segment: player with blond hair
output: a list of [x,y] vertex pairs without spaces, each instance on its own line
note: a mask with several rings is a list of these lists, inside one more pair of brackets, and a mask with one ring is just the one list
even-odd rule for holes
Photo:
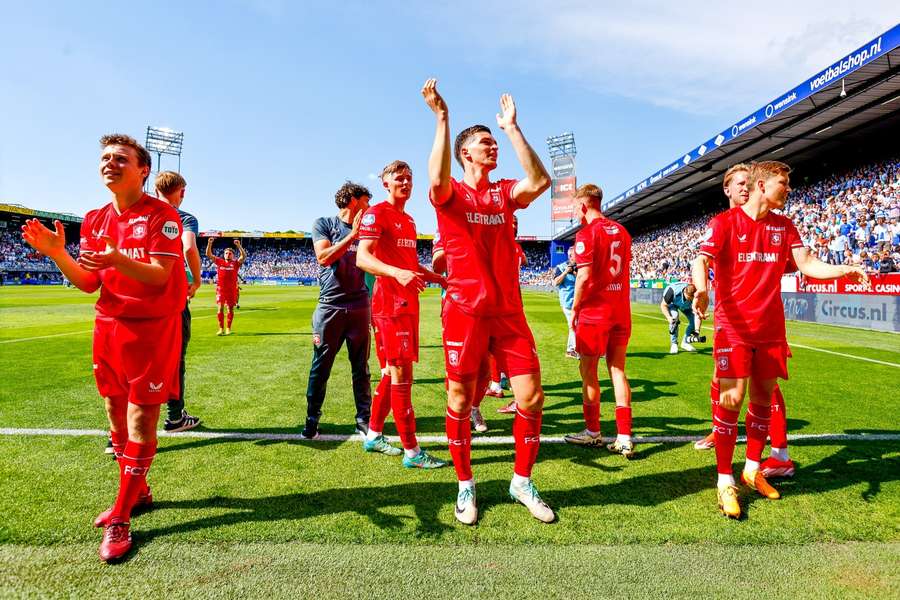
[[814,258],[803,245],[798,232],[791,220],[772,211],[783,208],[790,190],[790,167],[776,160],[751,164],[747,173],[748,199],[743,205],[732,208],[712,219],[701,243],[699,253],[692,266],[692,280],[697,289],[693,302],[695,315],[704,320],[709,303],[708,274],[711,266],[715,269],[716,285],[714,358],[720,393],[713,422],[718,477],[717,486],[718,505],[724,516],[740,518],[741,508],[732,469],[732,462],[737,436],[737,423],[745,396],[750,394],[745,423],[747,439],[746,459],[741,478],[747,486],[769,499],[779,499],[780,493],[769,484],[760,469],[760,459],[769,431],[771,397],[778,378],[787,379],[787,347],[780,281],[791,258],[801,273],[813,278],[830,279],[846,276],[869,284],[865,272],[860,267],[828,265]]

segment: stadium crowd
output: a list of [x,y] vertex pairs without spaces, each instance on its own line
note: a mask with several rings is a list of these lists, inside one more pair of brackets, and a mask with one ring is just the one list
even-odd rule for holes
[[[12,278],[33,279],[43,282],[62,281],[62,276],[52,261],[32,249],[23,242],[20,232],[12,230],[5,230],[0,233],[0,272]],[[66,245],[67,252],[75,258],[78,254],[78,243],[74,242]]]
[[[823,261],[832,264],[862,265],[872,272],[890,273],[900,271],[900,159],[895,158],[849,170],[809,185],[798,187],[792,191],[784,211],[796,224],[805,244]],[[712,214],[706,214],[635,236],[633,244],[632,279],[685,279],[689,277],[691,260],[695,257],[700,239]]]

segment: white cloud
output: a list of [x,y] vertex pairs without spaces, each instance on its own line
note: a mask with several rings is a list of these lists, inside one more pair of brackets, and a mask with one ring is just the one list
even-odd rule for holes
[[[574,81],[594,91],[623,96],[688,112],[733,112],[763,103],[887,30],[900,20],[900,4],[883,0],[865,1],[855,12],[853,4],[804,0],[777,4],[715,3],[693,0],[667,3],[643,1],[615,5],[584,0],[521,0],[512,11],[509,6],[466,0],[449,6],[430,6],[426,19],[457,30],[436,40],[447,40],[468,63],[511,67],[523,72],[539,71]],[[484,27],[472,27],[471,23],[485,23]]]

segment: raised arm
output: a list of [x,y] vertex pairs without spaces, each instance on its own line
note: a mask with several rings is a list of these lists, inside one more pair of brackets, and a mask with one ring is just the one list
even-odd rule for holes
[[809,277],[816,279],[831,279],[847,277],[855,281],[863,282],[867,287],[870,285],[868,277],[865,271],[861,266],[833,265],[822,262],[816,258],[804,247],[797,247],[792,249],[792,256],[797,267],[800,272]]
[[215,262],[215,258],[216,258],[212,252],[212,248],[214,240],[210,237],[207,244],[206,248],[205,255],[209,260]]
[[37,219],[29,219],[21,226],[23,239],[36,250],[51,259],[57,266],[63,275],[74,285],[81,290],[88,293],[92,293],[100,287],[100,280],[97,274],[84,268],[65,251],[65,232],[62,223],[58,220],[54,221],[55,230],[51,230],[46,227]]
[[436,204],[442,204],[449,200],[452,194],[451,181],[451,164],[449,118],[448,108],[446,103],[437,90],[436,85],[436,79],[427,79],[421,91],[426,103],[436,116],[436,127],[433,145],[428,164],[429,184],[429,194],[432,201]]
[[235,239],[234,244],[237,248],[239,252],[239,256],[237,261],[239,266],[243,265],[246,258],[246,254],[245,250],[242,245],[241,241],[239,239]]
[[512,191],[512,198],[521,207],[526,207],[548,189],[551,182],[550,177],[538,155],[528,143],[520,129],[517,123],[517,114],[515,104],[511,95],[503,94],[500,100],[501,112],[497,116],[497,123],[506,133],[512,145],[518,160],[525,172],[525,177],[516,184]]

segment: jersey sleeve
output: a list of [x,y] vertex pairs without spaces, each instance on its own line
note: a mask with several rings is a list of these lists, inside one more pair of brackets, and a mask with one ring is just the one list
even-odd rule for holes
[[383,232],[385,224],[383,221],[386,219],[385,215],[380,213],[375,207],[371,207],[366,211],[361,220],[359,232],[359,239],[363,239],[376,240],[380,238]]
[[213,261],[216,267],[221,267],[226,265],[228,263],[223,258],[219,257],[215,257]]
[[459,191],[460,183],[452,177],[450,179],[451,193],[445,201],[440,203],[435,202],[431,195],[431,191],[429,189],[429,202],[437,209],[446,206],[451,203],[458,193],[462,193]]
[[725,237],[725,225],[719,217],[711,219],[700,243],[700,253],[713,258],[717,257],[722,248]]
[[511,213],[521,208],[515,201],[513,197],[513,191],[515,186],[519,180],[513,179],[503,179],[498,182],[500,187],[501,195],[504,198],[508,213]]
[[438,253],[444,251],[443,243],[440,236],[440,232],[436,232],[433,239],[432,246],[432,258]]
[[85,215],[85,217],[81,224],[80,231],[80,238],[79,255],[89,252],[99,251],[102,250],[98,246],[93,234],[93,224],[95,212],[91,211]]
[[181,236],[183,230],[180,218],[175,210],[170,207],[166,208],[155,213],[148,221],[148,227],[149,231],[147,247],[149,255],[166,258],[183,258]]
[[789,219],[785,219],[786,223],[786,227],[785,231],[786,235],[786,239],[788,243],[788,247],[792,249],[795,248],[803,247],[803,243],[800,235],[794,223]]
[[312,238],[314,243],[323,240],[331,241],[329,234],[330,230],[326,219],[320,217],[314,221],[312,229]]
[[663,299],[667,304],[671,304],[673,302],[675,294],[673,289],[671,286],[667,286],[663,293]]
[[594,245],[592,237],[589,232],[587,227],[583,227],[576,235],[575,250],[575,259],[578,267],[592,266],[594,255]]
[[193,215],[188,213],[182,212],[180,215],[184,232],[188,231],[193,232],[195,236],[199,236],[199,225],[197,219]]

